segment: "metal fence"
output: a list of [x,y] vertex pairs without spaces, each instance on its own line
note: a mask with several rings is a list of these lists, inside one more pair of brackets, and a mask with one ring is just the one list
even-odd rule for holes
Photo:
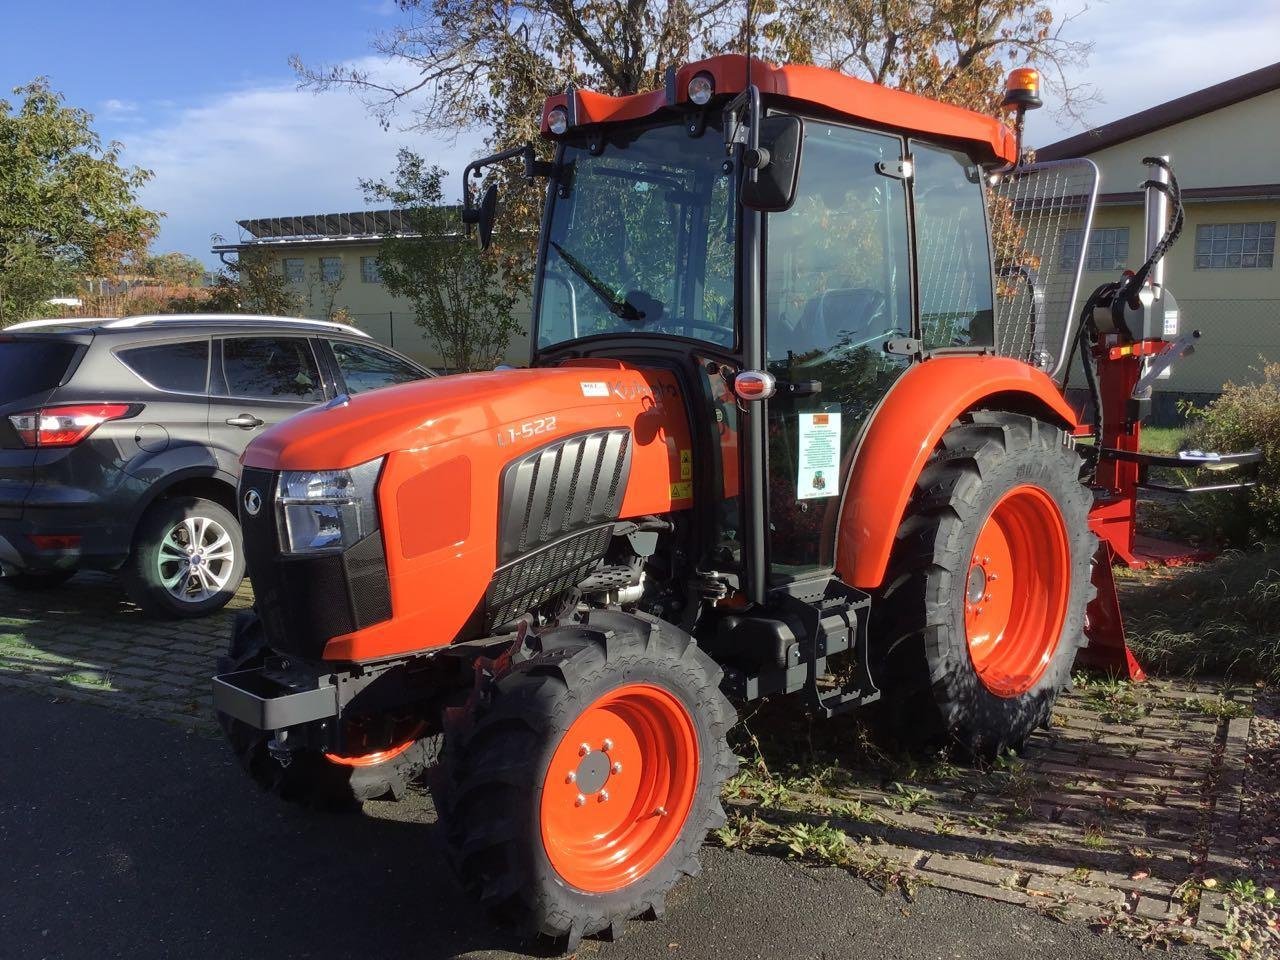
[[1088,236],[1099,183],[1098,167],[1086,158],[1030,164],[1002,176],[990,189],[990,211],[997,264],[996,331],[1001,353],[1032,361],[1058,376],[1064,367],[1067,328],[1076,314],[1083,257],[1079,254],[1080,238]]

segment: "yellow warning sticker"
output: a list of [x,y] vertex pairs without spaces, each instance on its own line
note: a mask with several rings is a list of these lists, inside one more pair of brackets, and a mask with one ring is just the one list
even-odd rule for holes
[[672,500],[689,499],[692,497],[692,484],[688,481],[681,481],[683,482],[671,483],[669,489],[669,495]]
[[681,480],[690,480],[692,475],[691,449],[681,449],[679,452],[680,476]]

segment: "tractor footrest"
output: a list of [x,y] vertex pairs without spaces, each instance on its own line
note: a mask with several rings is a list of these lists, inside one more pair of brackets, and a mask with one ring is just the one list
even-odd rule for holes
[[259,730],[276,730],[324,719],[336,718],[338,712],[338,695],[336,686],[329,684],[299,689],[271,676],[261,668],[216,675],[213,680],[213,700],[215,709]]

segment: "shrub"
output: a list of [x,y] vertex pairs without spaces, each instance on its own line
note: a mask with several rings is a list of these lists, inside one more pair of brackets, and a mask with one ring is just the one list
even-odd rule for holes
[[1186,448],[1242,453],[1255,447],[1262,449],[1264,459],[1258,474],[1258,485],[1242,497],[1231,495],[1206,498],[1202,505],[1231,542],[1242,547],[1255,539],[1280,537],[1280,363],[1268,362],[1263,365],[1261,382],[1247,384],[1227,383],[1221,395],[1203,408],[1186,410],[1193,420],[1187,436]]

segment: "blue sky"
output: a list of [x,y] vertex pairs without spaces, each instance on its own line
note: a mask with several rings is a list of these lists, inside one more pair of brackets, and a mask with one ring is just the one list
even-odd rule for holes
[[[4,90],[46,74],[70,102],[94,112],[99,133],[126,144],[125,159],[156,171],[143,201],[167,214],[156,250],[182,250],[212,263],[210,234],[236,235],[236,219],[362,208],[358,179],[388,174],[399,146],[410,146],[455,173],[449,189],[457,190],[457,172],[479,149],[480,133],[465,133],[453,144],[399,129],[384,131],[354,96],[343,92],[318,95],[298,90],[287,57],[296,53],[309,62],[357,62],[382,67],[369,59],[370,35],[395,23],[399,15],[390,0],[226,0],[200,4],[189,0],[10,0],[0,41],[0,84]],[[1088,114],[1091,126],[1279,60],[1280,5],[1273,0],[1236,0],[1228,5],[1195,0],[1096,0],[1069,25],[1070,36],[1097,43],[1087,75],[1106,99]],[[1059,126],[1047,109],[1030,116],[1030,141],[1043,144],[1076,130]],[[1081,0],[1050,0],[1060,14],[1080,12]],[[1135,35],[1133,24],[1155,11],[1155,21]]]

